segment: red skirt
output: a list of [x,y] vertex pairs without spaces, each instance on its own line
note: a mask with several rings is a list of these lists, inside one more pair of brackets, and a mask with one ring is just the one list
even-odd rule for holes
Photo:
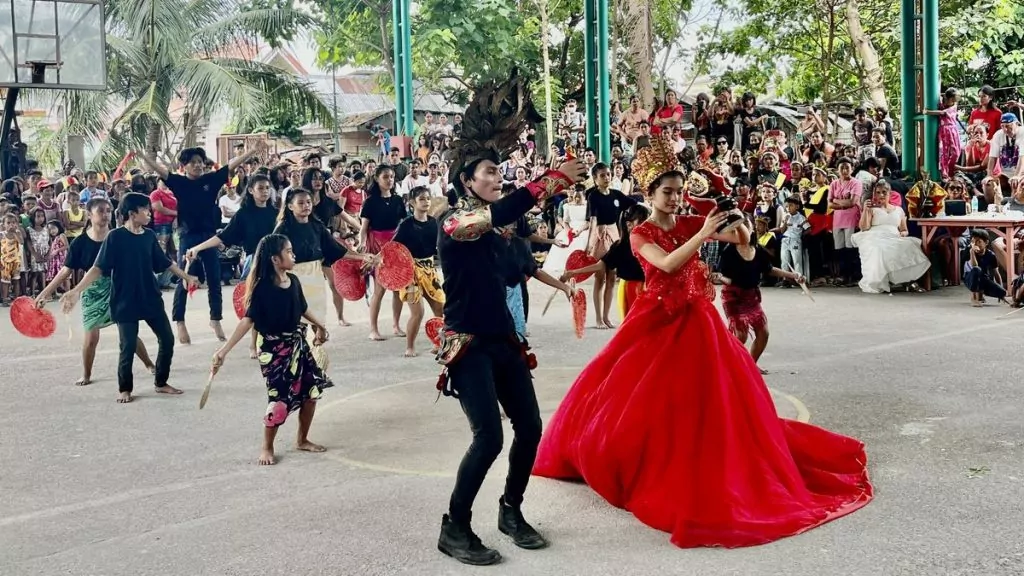
[[766,327],[767,319],[761,305],[762,296],[759,288],[744,289],[733,286],[724,286],[721,293],[722,304],[728,323],[730,331],[734,333],[749,334],[754,331],[760,330]]

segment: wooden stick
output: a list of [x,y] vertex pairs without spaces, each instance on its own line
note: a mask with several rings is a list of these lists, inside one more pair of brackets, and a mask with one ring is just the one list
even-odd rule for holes
[[208,379],[208,381],[205,387],[200,400],[199,406],[200,410],[204,408],[207,402],[209,396],[216,372],[217,370],[211,369]]

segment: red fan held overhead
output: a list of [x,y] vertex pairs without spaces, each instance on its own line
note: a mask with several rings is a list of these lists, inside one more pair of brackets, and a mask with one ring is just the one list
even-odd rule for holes
[[48,338],[56,332],[56,324],[54,316],[48,311],[44,309],[36,309],[33,298],[22,296],[15,299],[11,304],[10,315],[12,324],[19,333],[30,338]]
[[[565,266],[566,270],[575,270],[595,264],[599,261],[582,250],[576,250],[569,254]],[[577,282],[583,282],[592,276],[592,272],[575,275],[574,278]]]
[[341,259],[332,264],[333,280],[336,288],[343,298],[350,301],[357,301],[361,299],[365,296],[367,289],[365,274],[362,269],[362,262],[355,260]]
[[398,291],[406,288],[414,281],[415,273],[414,259],[408,249],[404,245],[390,240],[382,246],[380,253],[381,261],[375,273],[375,279],[386,289],[390,291]]
[[245,301],[246,283],[242,282],[235,286],[232,297],[233,299],[233,305],[237,318],[240,319],[244,318],[246,313]]
[[425,327],[425,332],[432,345],[436,347],[440,346],[440,335],[444,329],[444,321],[442,317],[434,317],[427,321]]
[[582,339],[584,334],[587,311],[587,301],[585,293],[581,288],[574,291],[571,304],[572,304],[573,319],[575,332],[577,338]]

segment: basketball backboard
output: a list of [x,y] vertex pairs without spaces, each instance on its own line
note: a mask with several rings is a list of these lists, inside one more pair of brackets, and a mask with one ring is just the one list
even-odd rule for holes
[[0,87],[20,87],[101,90],[105,88],[106,78],[105,38],[102,0],[0,0]]

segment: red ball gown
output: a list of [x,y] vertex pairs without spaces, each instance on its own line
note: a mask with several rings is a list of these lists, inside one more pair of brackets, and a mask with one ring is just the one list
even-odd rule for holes
[[760,372],[749,353],[728,330],[713,304],[715,294],[706,264],[695,256],[670,275],[645,261],[638,250],[650,241],[670,253],[697,233],[703,224],[703,217],[678,217],[673,231],[665,231],[649,221],[637,226],[631,234],[632,245],[646,273],[646,288],[610,342],[581,373],[548,424],[539,449],[533,474],[557,479],[582,480],[613,505],[628,510],[647,525],[671,533],[671,542],[680,547],[759,545],[802,532],[859,509],[872,499],[863,443],[808,424],[780,418]]

